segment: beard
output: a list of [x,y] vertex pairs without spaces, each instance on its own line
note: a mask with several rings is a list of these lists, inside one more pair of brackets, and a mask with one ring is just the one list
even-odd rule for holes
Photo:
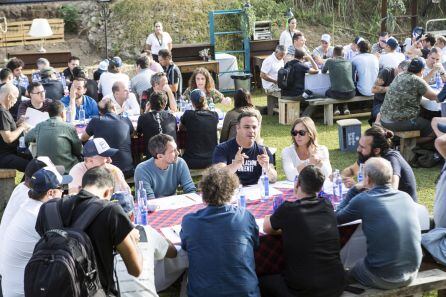
[[372,153],[368,155],[366,155],[366,156],[359,152],[357,152],[358,157],[358,161],[361,165],[362,162],[362,164],[366,162],[369,158],[373,157],[372,154]]

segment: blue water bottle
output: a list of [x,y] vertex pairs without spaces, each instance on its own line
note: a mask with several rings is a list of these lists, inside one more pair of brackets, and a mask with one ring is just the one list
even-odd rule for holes
[[86,118],[84,107],[83,109],[83,105],[80,105],[79,116],[79,120],[80,124],[85,125],[85,116]]
[[357,182],[360,183],[363,181],[363,176],[364,164],[362,163],[359,164],[359,169],[357,177]]
[[138,204],[140,220],[140,224],[143,225],[147,225],[147,195],[146,190],[145,190],[143,185],[143,181],[139,181],[139,186],[137,194],[138,198]]
[[436,89],[441,90],[443,86],[443,84],[440,74],[437,72],[435,77]]
[[244,193],[242,185],[240,185],[239,188],[238,194],[238,198],[237,202],[239,207],[242,208],[246,208],[246,197]]
[[283,196],[284,195],[280,194],[276,196],[275,196],[273,200],[273,212],[275,212],[283,202]]

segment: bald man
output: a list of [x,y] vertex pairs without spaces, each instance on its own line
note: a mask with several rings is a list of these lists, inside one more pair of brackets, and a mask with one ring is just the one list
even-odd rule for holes
[[421,239],[421,232],[415,203],[407,193],[391,188],[393,171],[390,162],[380,157],[372,157],[365,162],[364,171],[364,187],[368,190],[342,202],[336,214],[338,223],[341,224],[360,219],[362,220],[362,227],[367,243],[367,254],[365,258],[357,262],[350,272],[350,277],[363,285],[383,289],[393,289],[409,285],[415,279],[421,263],[422,255],[420,243]]
[[19,90],[11,83],[5,83],[0,89],[0,168],[15,169],[19,171],[24,172],[29,160],[17,154],[17,148],[19,144],[19,138],[24,135],[22,133],[29,130],[29,125],[22,120],[19,120],[16,124],[9,110],[14,106],[19,95]]
[[136,98],[135,94],[130,92],[128,86],[125,82],[121,81],[116,81],[112,87],[112,94],[104,97],[104,99],[109,98],[112,100],[115,110],[117,114],[121,114],[129,116],[140,115],[141,108]]

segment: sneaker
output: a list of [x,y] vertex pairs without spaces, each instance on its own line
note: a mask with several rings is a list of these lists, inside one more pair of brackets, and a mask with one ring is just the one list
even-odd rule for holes
[[338,107],[337,106],[333,113],[334,116],[336,116],[340,115],[340,111]]
[[350,115],[350,110],[349,110],[347,105],[345,105],[344,108],[343,114],[346,115]]

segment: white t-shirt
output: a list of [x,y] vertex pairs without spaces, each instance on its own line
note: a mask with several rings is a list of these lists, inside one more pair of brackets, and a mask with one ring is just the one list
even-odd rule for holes
[[291,32],[287,29],[288,30],[285,30],[281,33],[279,41],[279,44],[284,46],[286,50],[287,48],[293,45],[293,43],[292,38],[294,34],[295,33]]
[[[0,226],[0,245],[4,240],[4,233],[6,229],[15,215],[20,212],[21,205],[28,200],[29,196],[28,195],[29,188],[22,182],[16,186],[12,193],[4,211],[1,221]],[[0,246],[0,254],[1,252],[1,244]],[[1,276],[1,270],[0,273]]]
[[396,52],[393,52],[387,53],[380,55],[379,62],[379,67],[381,68],[386,67],[397,68],[400,63],[405,60],[405,58],[404,54],[400,53]]
[[[116,269],[120,291],[122,297],[158,297],[155,286],[154,260],[162,260],[165,256],[169,246],[167,241],[159,233],[149,226],[144,226],[144,230],[147,237],[147,242],[139,242],[138,245],[140,252],[143,256],[143,270],[140,276],[136,278],[128,274],[126,267],[120,255],[117,255],[115,259]],[[137,228],[141,228],[143,226],[138,226]]]
[[344,54],[344,58],[347,60],[351,61],[359,52],[360,51],[353,51],[351,47],[351,44],[344,46],[343,50]]
[[[74,191],[76,193],[81,189],[82,183],[82,179],[85,173],[89,169],[85,166],[85,162],[79,162],[70,170],[69,175],[72,176],[73,180],[69,185],[69,189]],[[122,191],[130,193],[130,188],[126,182],[123,174],[121,170],[117,167],[108,163],[104,165],[111,173],[114,178],[114,184],[115,182],[114,190],[115,192]]]
[[[430,68],[426,65],[423,71],[423,78],[427,76],[432,70],[432,68]],[[429,85],[433,85],[435,84],[436,72],[429,81],[428,83]]]
[[[305,162],[307,160],[301,160],[298,155],[295,149],[294,144],[290,145],[292,146],[287,147],[282,150],[282,161],[283,169],[286,175],[288,181],[294,181],[295,176],[299,174],[298,170],[296,168]],[[316,149],[316,153],[322,161],[322,165],[321,170],[324,175],[327,179],[332,172],[332,168],[329,159],[329,153],[327,147],[320,144]]]
[[362,95],[366,96],[372,96],[374,95],[371,90],[375,82],[379,72],[379,61],[375,55],[368,53],[363,53],[356,55],[352,61],[352,64],[357,76],[357,88]]
[[100,77],[100,79],[98,85],[99,92],[104,96],[106,96],[110,94],[112,94],[112,88],[113,84],[117,81],[121,81],[129,87],[130,87],[130,79],[128,75],[124,73],[118,73],[104,72]]
[[151,53],[155,55],[158,55],[159,50],[162,49],[168,49],[168,43],[172,43],[172,39],[168,32],[162,32],[162,39],[158,39],[154,33],[149,34],[146,40],[146,44],[151,45]]
[[40,238],[39,234],[35,231],[35,226],[38,213],[41,206],[42,202],[28,198],[22,205],[20,210],[19,215],[14,216],[6,230],[5,229],[4,240],[0,243],[1,247],[0,259],[2,275],[2,289],[4,297],[24,297],[24,269],[32,255],[35,245]]
[[120,106],[113,95],[111,94],[103,98],[109,98],[113,101],[116,111],[117,114],[121,114],[125,110],[129,116],[140,115],[140,106],[136,98],[135,94],[131,93],[129,93],[128,98],[124,101],[123,106]]
[[[279,69],[284,67],[284,62],[282,58],[282,60],[278,60],[275,55],[275,53],[273,53],[263,61],[261,68],[261,72],[265,73],[266,74],[270,77],[276,80],[277,80],[278,74]],[[262,86],[265,90],[270,89],[274,86],[276,86],[277,85],[273,83],[262,79]]]

